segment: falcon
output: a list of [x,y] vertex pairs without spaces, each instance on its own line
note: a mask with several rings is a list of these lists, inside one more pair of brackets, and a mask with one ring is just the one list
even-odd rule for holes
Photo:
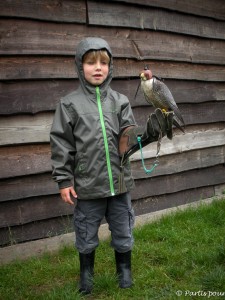
[[152,74],[151,70],[149,70],[146,66],[145,69],[140,73],[141,83],[141,87],[145,97],[146,101],[152,105],[156,108],[160,108],[165,114],[172,111],[174,113],[173,124],[183,132],[184,132],[184,130],[181,126],[185,127],[185,124],[183,118],[179,109],[176,103],[172,94],[167,86],[157,77],[153,75]]

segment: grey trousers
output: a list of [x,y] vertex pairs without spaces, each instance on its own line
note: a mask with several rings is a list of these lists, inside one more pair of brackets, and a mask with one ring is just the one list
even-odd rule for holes
[[131,205],[131,200],[130,193],[125,193],[111,197],[99,199],[84,200],[78,199],[74,212],[74,224],[76,237],[75,246],[80,253],[87,254],[93,251],[99,244],[98,232],[101,222],[104,217],[109,225],[109,229],[111,232],[111,246],[117,251],[123,253],[131,250],[134,242],[132,231],[134,224],[134,212]]

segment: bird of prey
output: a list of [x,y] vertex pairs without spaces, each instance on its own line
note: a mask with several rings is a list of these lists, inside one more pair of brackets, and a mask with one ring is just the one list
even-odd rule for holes
[[184,132],[184,130],[181,126],[185,127],[185,124],[182,116],[173,97],[173,96],[168,87],[157,77],[152,75],[152,72],[146,66],[145,69],[140,73],[141,83],[141,87],[143,91],[146,101],[151,104],[156,108],[159,108],[165,113],[173,111],[174,115],[173,122],[173,124],[183,132]]

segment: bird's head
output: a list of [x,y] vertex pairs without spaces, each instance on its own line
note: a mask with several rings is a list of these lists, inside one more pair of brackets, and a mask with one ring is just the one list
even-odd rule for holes
[[152,77],[153,76],[151,70],[143,70],[140,72],[140,76],[141,80],[146,81],[146,80],[150,80]]

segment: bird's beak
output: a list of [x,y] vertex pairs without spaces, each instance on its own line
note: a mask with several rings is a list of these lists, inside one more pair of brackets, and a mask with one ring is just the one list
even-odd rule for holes
[[146,80],[148,79],[146,78],[144,73],[141,73],[140,76],[141,80],[147,81]]

